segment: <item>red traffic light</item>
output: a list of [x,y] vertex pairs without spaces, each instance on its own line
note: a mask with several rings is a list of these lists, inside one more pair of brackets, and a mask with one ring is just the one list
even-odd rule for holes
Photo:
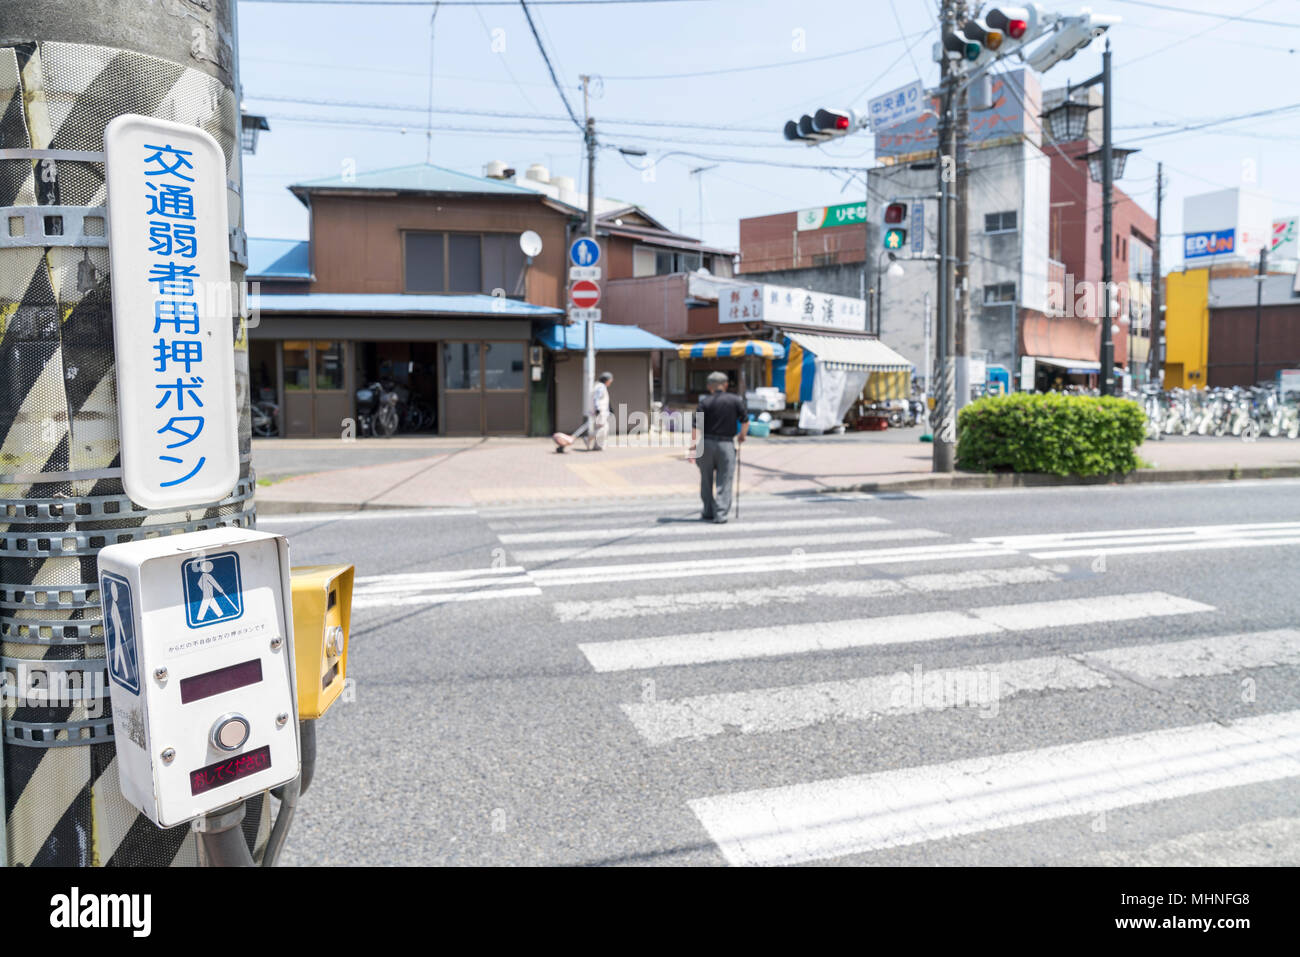
[[1024,37],[1028,29],[1030,19],[1033,14],[1031,10],[1021,7],[1006,7],[991,9],[985,16],[986,22],[993,28],[1001,30],[1010,38],[1018,41]]
[[892,203],[886,206],[884,217],[884,223],[891,225],[905,223],[907,212],[907,205],[904,203]]

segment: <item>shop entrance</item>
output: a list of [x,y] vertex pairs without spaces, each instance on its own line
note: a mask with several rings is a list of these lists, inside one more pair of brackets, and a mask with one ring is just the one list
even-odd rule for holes
[[348,343],[338,340],[287,340],[282,343],[282,407],[279,411],[283,434],[289,437],[337,437],[343,434],[345,420],[351,417],[353,405],[345,373],[347,368],[346,357]]
[[527,343],[520,341],[448,341],[443,343],[443,385],[445,401],[445,433],[453,435],[522,435],[528,432],[527,385],[525,373]]
[[356,344],[356,389],[366,389],[377,383],[386,391],[395,390],[398,396],[399,433],[431,433],[439,430],[439,416],[436,372],[437,342],[360,342]]

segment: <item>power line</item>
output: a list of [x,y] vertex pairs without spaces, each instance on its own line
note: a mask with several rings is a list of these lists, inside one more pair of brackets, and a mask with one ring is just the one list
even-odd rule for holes
[[[346,100],[285,95],[264,95],[247,92],[246,99],[258,101],[296,103],[333,107],[383,110],[403,112],[415,112],[425,109],[421,106],[384,102]],[[748,127],[661,120],[602,119],[603,124],[611,125],[642,126],[756,133],[771,135],[773,131],[767,127]],[[468,108],[436,107],[432,112],[458,115],[567,122],[565,115],[486,110]]]
[[[241,3],[292,5],[325,5],[371,7],[432,7],[438,0],[237,0]],[[685,3],[712,3],[718,0],[534,0],[534,6],[608,6],[634,4]],[[442,0],[443,6],[514,6],[514,0]]]
[[580,131],[585,131],[585,126],[576,116],[559,81],[528,7],[526,0],[519,0],[533,37],[550,74],[553,83],[571,120]]
[[[500,62],[524,101],[531,107],[536,110],[536,105],[531,99],[511,68],[506,57],[498,56]],[[481,8],[476,6],[473,11],[489,37],[493,37],[492,31],[483,15]]]
[[878,43],[842,51],[794,60],[704,71],[646,75],[605,75],[605,79],[628,81],[657,80],[700,77],[790,67],[850,56],[891,45],[906,39],[912,39],[925,35],[929,31],[922,31],[909,37],[901,37]]
[[1184,126],[1178,129],[1149,134],[1130,139],[1131,142],[1141,141],[1195,131],[1242,120],[1281,114],[1300,109],[1300,103],[1294,103],[1289,105],[1241,114],[1191,125]]
[[1243,23],[1300,29],[1300,23],[1253,18],[1242,15],[1223,13],[1193,9],[1142,0],[1111,0],[1111,2],[1122,3],[1178,13],[1188,15],[1214,18],[1229,22],[1239,22]]
[[426,120],[426,164],[431,163],[432,143],[432,124],[434,105],[434,65],[436,32],[435,27],[437,15],[440,8],[440,2],[435,2],[430,21],[429,81],[428,102]]
[[[1145,63],[1152,58],[1169,50],[1182,45],[1190,40],[1198,38],[1218,28],[1214,25],[1202,30],[1174,41],[1153,51],[1144,51],[1139,59],[1130,60],[1116,65],[1112,68],[1112,72],[1132,64],[1141,62]],[[1271,4],[1274,0],[1263,0],[1265,1],[1248,9],[1240,16],[1234,15],[1234,19],[1240,19],[1244,16]]]

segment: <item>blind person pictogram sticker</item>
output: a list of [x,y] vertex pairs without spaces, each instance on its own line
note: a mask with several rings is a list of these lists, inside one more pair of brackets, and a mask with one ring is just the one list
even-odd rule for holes
[[242,588],[238,555],[234,551],[192,558],[183,563],[182,570],[187,623],[190,628],[198,628],[239,618],[243,612]]
[[133,694],[139,695],[139,673],[132,592],[129,583],[118,575],[105,574],[101,581],[101,598],[104,609],[104,625],[109,672],[114,681]]

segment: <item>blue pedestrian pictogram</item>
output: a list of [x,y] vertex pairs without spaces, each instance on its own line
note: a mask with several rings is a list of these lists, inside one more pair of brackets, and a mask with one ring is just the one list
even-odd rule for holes
[[600,258],[600,249],[598,244],[590,238],[580,238],[573,242],[569,251],[571,262],[576,266],[587,267],[596,265]]
[[182,566],[187,625],[192,628],[238,619],[243,613],[242,588],[238,555],[234,552],[225,552],[187,560]]
[[106,642],[106,651],[110,676],[117,684],[136,695],[140,693],[138,658],[132,593],[128,581],[118,576],[105,573],[100,583]]

